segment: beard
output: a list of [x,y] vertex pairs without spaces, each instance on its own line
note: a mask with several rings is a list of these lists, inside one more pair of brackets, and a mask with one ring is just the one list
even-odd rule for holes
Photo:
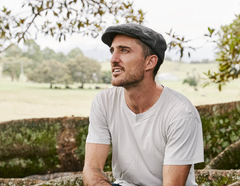
[[119,76],[115,77],[112,78],[111,83],[114,86],[121,86],[125,88],[127,88],[136,87],[144,78],[144,70],[142,69],[138,69],[134,72],[136,73],[130,73],[132,74],[125,72],[124,71],[125,75],[124,77]]

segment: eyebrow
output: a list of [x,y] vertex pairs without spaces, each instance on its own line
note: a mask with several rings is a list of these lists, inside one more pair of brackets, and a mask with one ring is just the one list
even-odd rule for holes
[[[127,49],[132,49],[130,47],[122,45],[118,45],[120,46],[117,46],[117,48],[124,49],[122,48]],[[110,52],[112,52],[113,51],[113,47],[110,47]]]

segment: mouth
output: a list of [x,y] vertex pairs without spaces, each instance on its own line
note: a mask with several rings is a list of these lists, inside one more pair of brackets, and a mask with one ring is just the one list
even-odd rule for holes
[[112,71],[112,75],[114,76],[118,75],[123,72],[123,69],[119,68],[113,68]]

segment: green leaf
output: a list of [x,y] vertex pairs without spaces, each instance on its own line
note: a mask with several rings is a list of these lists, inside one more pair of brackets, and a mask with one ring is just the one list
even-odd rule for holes
[[58,15],[54,10],[53,12],[54,16],[58,17]]
[[23,24],[24,24],[24,23],[26,19],[20,19],[20,23]]
[[69,20],[69,17],[71,13],[69,10],[67,13],[67,17]]
[[4,28],[8,30],[9,30],[9,24],[7,24]]
[[223,90],[222,89],[222,85],[220,83],[218,86],[219,91]]
[[11,11],[12,10],[9,11],[5,14],[10,15]]
[[2,12],[6,12],[7,10],[7,8],[3,7],[3,8]]
[[61,23],[57,23],[57,24],[59,28],[59,30],[62,26],[62,24]]

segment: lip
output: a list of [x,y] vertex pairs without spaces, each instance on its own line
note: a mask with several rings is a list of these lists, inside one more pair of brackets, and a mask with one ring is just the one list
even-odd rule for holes
[[[122,67],[112,67],[112,75],[115,76],[119,75],[120,74],[124,71]],[[116,72],[117,71],[114,70],[121,70]]]

